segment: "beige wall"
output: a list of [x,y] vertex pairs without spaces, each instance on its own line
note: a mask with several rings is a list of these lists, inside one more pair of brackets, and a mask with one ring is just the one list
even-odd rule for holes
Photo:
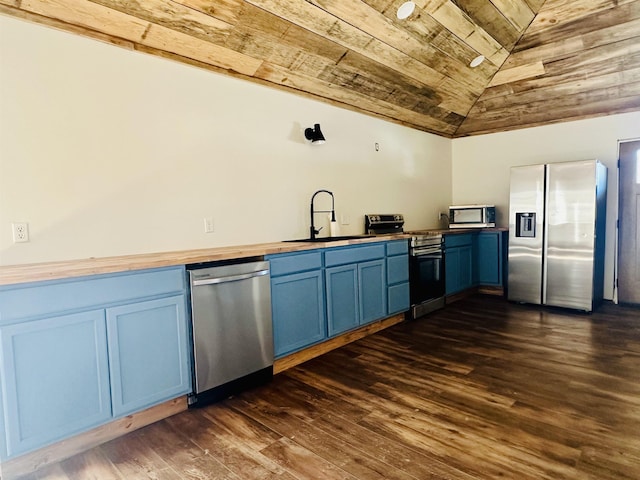
[[607,229],[605,267],[605,298],[613,299],[615,225],[617,214],[617,165],[618,141],[640,137],[640,112],[624,114],[494,134],[457,139],[453,141],[452,193],[453,203],[482,203],[495,204],[498,212],[498,223],[502,226],[508,226],[509,178],[511,166],[593,159],[598,159],[608,167]]
[[[6,17],[0,16],[0,265],[275,241],[308,235],[308,202],[313,191],[324,188],[335,192],[338,217],[350,217],[350,225],[341,225],[341,234],[362,233],[363,213],[405,213],[407,229],[436,227],[438,214],[451,203],[489,203],[498,206],[498,224],[507,226],[509,167],[517,165],[599,158],[610,170],[605,289],[607,299],[612,296],[614,237],[617,191],[615,173],[618,140],[640,137],[640,112],[460,139],[452,141],[280,91]],[[303,129],[319,122],[329,142],[313,147],[303,137]],[[29,222],[31,242],[12,244],[11,222]],[[214,233],[204,234],[203,217],[214,217]]]
[[[338,217],[350,216],[350,225],[341,225],[342,234],[362,233],[364,213],[405,213],[407,229],[437,226],[437,215],[451,200],[451,141],[305,98],[11,18],[0,16],[0,259],[1,265],[264,242],[307,236],[309,200],[314,191],[323,188],[334,191]],[[313,147],[304,139],[303,130],[320,122],[328,143]],[[29,222],[31,242],[12,244],[11,222]],[[204,234],[203,218],[213,216],[215,233]]]

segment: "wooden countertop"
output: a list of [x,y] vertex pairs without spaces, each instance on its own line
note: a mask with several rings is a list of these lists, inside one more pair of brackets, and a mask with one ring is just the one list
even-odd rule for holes
[[224,260],[324,248],[385,241],[411,237],[405,234],[394,234],[328,242],[279,242],[177,251],[82,259],[41,263],[0,266],[0,285],[5,285],[109,273],[121,272],[204,262]]
[[410,231],[403,234],[394,234],[328,242],[279,242],[165,252],[81,259],[41,263],[0,266],[0,285],[6,285],[100,274],[121,272],[205,262],[243,258],[270,254],[291,252],[376,242],[407,238],[419,234],[456,234],[483,231],[507,231],[506,227],[486,229],[429,229]]

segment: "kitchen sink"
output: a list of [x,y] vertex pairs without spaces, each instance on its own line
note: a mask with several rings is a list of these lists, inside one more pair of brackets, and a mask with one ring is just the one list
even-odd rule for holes
[[309,238],[302,239],[286,240],[283,242],[301,242],[320,243],[341,241],[348,240],[356,239],[369,238],[373,237],[373,235],[366,235],[349,235],[345,236],[325,237],[321,237],[313,239]]

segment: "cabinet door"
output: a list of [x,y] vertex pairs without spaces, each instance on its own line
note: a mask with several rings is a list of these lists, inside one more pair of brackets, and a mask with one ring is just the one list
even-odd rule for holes
[[0,370],[4,392],[7,454],[13,456],[45,445],[68,436],[96,426],[110,419],[111,411],[104,309],[9,325],[0,328],[1,359]]
[[356,327],[359,325],[358,288],[358,273],[357,264],[349,264],[349,265],[327,268],[326,274],[327,308],[328,330],[329,336],[335,335]]
[[189,392],[190,388],[190,376],[185,307],[185,298],[182,294],[172,297],[130,304],[107,309],[107,326],[113,410],[114,416],[124,415]]
[[462,247],[447,248],[445,255],[445,276],[446,294],[448,295],[462,291],[473,286],[473,249],[471,245],[461,246]]
[[410,307],[410,286],[408,282],[388,286],[388,314],[391,315],[407,311]]
[[459,262],[460,270],[459,275],[460,282],[459,286],[460,290],[464,290],[473,286],[473,250],[472,246],[465,246],[460,248]]
[[321,269],[307,272],[276,277],[271,279],[271,293],[275,356],[279,357],[318,342],[326,338],[326,333],[324,307],[324,286]]
[[502,285],[502,277],[501,272],[502,268],[501,259],[501,233],[485,232],[481,232],[478,237],[476,262],[477,268],[477,275],[478,283],[482,285],[494,285],[498,286]]
[[382,259],[358,264],[359,297],[360,324],[365,324],[383,318],[387,312],[386,276],[385,261],[386,260]]
[[445,254],[445,286],[446,294],[449,295],[459,291],[461,289],[460,268],[460,247],[454,248],[447,248]]

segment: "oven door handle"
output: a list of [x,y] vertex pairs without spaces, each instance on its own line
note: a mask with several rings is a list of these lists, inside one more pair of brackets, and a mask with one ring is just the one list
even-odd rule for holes
[[436,248],[435,248],[412,249],[410,252],[410,256],[416,257],[421,256],[428,256],[426,255],[441,257],[443,253],[442,249],[438,247]]

